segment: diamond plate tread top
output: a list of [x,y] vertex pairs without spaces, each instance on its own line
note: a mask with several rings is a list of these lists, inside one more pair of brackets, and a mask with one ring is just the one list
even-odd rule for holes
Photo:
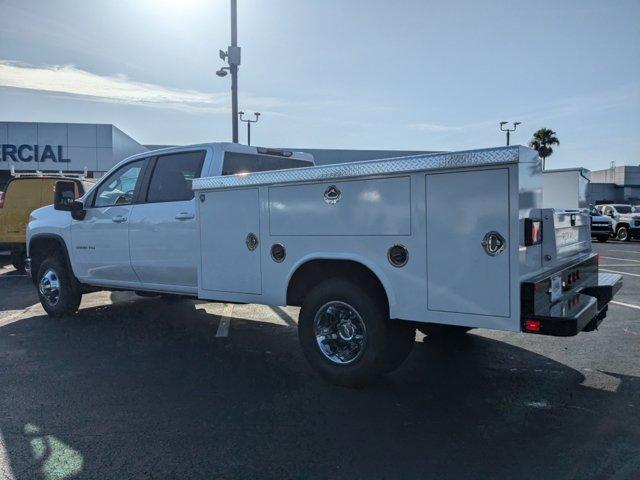
[[404,173],[425,170],[446,169],[492,165],[519,162],[519,146],[490,149],[420,155],[349,163],[327,165],[222,176],[197,178],[193,180],[193,189],[197,191],[235,187],[314,181],[320,181],[378,175]]

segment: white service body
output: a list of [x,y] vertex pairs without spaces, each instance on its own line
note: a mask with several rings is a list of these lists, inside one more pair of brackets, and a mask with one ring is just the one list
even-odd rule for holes
[[298,331],[306,357],[320,374],[339,384],[357,385],[398,367],[413,344],[415,330],[440,326],[459,331],[476,327],[564,336],[595,330],[606,315],[608,303],[621,286],[621,276],[598,273],[597,256],[591,252],[589,213],[542,209],[542,165],[535,151],[521,146],[421,155],[314,167],[309,154],[222,143],[165,149],[133,156],[120,163],[79,200],[66,198],[64,181],[56,184],[56,204],[33,211],[27,230],[28,262],[43,306],[52,317],[75,313],[83,293],[96,289],[132,290],[144,294],[170,294],[223,302],[302,306]]

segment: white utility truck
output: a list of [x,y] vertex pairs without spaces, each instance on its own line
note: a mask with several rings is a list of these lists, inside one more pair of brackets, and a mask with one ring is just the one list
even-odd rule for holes
[[597,256],[592,253],[588,213],[565,213],[541,208],[542,184],[541,163],[535,151],[519,146],[317,166],[307,154],[221,143],[167,149],[136,155],[121,162],[79,200],[72,200],[70,183],[57,182],[55,205],[33,211],[28,230],[29,265],[43,306],[51,316],[71,315],[78,309],[82,293],[97,289],[130,290],[144,294],[177,295],[215,301],[301,306],[298,330],[302,348],[311,365],[328,380],[345,385],[359,385],[399,367],[414,343],[416,327],[430,336],[440,333],[461,334],[476,327],[565,337],[596,329],[606,314],[608,303],[621,285],[620,275],[599,273]]

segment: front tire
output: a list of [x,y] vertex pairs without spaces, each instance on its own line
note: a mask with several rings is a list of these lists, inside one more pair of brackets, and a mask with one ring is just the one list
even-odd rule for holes
[[619,226],[616,231],[616,239],[620,241],[630,241],[630,238],[628,228],[625,226]]
[[326,280],[312,289],[304,300],[299,317],[298,333],[303,352],[309,363],[322,377],[331,382],[343,386],[356,387],[366,385],[383,373],[388,373],[398,367],[406,358],[413,344],[415,329],[402,322],[389,320],[386,303],[370,289],[363,288],[345,279],[334,278]]
[[66,265],[63,259],[57,256],[52,256],[45,259],[41,264],[38,271],[37,282],[38,294],[41,304],[49,316],[57,318],[72,315],[78,310],[82,296],[79,283],[72,273]]

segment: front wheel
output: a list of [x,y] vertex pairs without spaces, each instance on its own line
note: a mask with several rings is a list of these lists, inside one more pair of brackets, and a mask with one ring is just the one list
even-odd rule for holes
[[606,243],[609,237],[608,235],[600,235],[596,237],[598,241],[602,243]]
[[56,256],[52,256],[47,258],[42,262],[38,271],[37,281],[38,295],[41,303],[46,312],[52,317],[61,317],[74,314],[78,309],[81,301],[82,295],[78,281],[69,270],[62,259]]
[[298,333],[303,352],[309,363],[323,377],[333,383],[353,387],[365,385],[381,374],[388,373],[398,367],[407,357],[413,344],[415,329],[400,321],[391,321],[388,317],[386,304],[372,291],[344,279],[335,278],[326,280],[314,287],[304,300],[299,317]]
[[616,239],[620,241],[629,241],[630,239],[628,228],[625,226],[621,226],[617,228],[616,235]]

